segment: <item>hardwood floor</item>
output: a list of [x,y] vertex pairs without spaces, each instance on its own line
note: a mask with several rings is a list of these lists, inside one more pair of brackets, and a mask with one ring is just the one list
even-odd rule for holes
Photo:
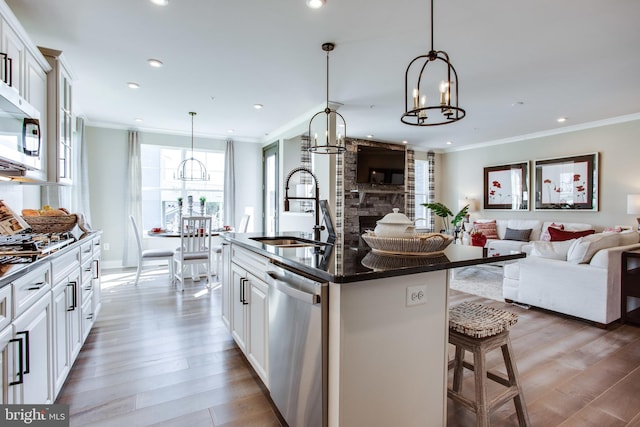
[[[265,390],[234,343],[220,319],[220,289],[196,296],[203,286],[186,287],[183,295],[169,285],[166,273],[143,277],[137,287],[129,283],[136,271],[114,272],[106,271],[103,280],[103,308],[56,402],[70,404],[71,426],[281,426]],[[450,304],[473,301],[511,310],[519,314],[519,323],[512,328],[511,337],[532,426],[631,426],[640,427],[640,327],[617,324],[605,331],[587,323],[534,309],[530,310],[451,290]],[[475,426],[475,417],[467,409],[448,401],[448,426]],[[496,410],[492,417],[492,426],[517,426],[514,405],[509,402]],[[488,365],[502,372],[500,353],[495,351],[488,359]],[[466,371],[463,390],[472,392],[472,374]]]

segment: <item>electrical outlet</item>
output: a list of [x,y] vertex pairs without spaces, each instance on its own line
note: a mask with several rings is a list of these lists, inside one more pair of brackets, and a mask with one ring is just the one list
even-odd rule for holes
[[103,246],[103,250],[108,251],[110,250],[110,244],[108,243],[103,243],[102,246]]
[[426,304],[426,285],[420,285],[418,286],[413,286],[407,287],[406,294],[406,305],[411,306],[423,304]]

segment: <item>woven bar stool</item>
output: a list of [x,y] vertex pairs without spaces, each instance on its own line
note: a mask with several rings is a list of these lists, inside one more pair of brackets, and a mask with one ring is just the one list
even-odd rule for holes
[[[448,397],[475,412],[477,419],[477,426],[489,426],[490,415],[493,410],[513,398],[518,419],[520,427],[531,425],[529,419],[521,387],[518,380],[518,373],[514,360],[509,334],[509,328],[517,322],[517,314],[475,303],[465,302],[449,309],[449,342],[455,346],[455,358],[449,362],[449,369],[454,369],[453,385],[447,391]],[[486,354],[490,351],[501,347],[508,377],[487,370],[486,363]],[[461,395],[463,371],[463,367],[474,371],[475,379],[475,402]],[[489,401],[488,395],[487,378],[503,385],[507,388]],[[470,351],[473,355],[473,363],[464,361],[465,351]]]

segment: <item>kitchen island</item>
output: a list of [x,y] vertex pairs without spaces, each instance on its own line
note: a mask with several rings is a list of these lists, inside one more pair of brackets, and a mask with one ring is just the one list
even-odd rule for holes
[[[275,313],[283,304],[271,305],[274,270],[279,268],[326,285],[318,311],[324,313],[318,331],[312,331],[298,346],[317,340],[321,362],[306,370],[319,370],[318,376],[322,381],[322,395],[299,392],[313,387],[314,381],[302,374],[298,390],[293,394],[301,396],[296,409],[282,409],[274,398],[279,410],[290,425],[310,425],[312,419],[320,426],[444,426],[446,422],[446,397],[448,322],[448,269],[520,258],[525,254],[518,253],[490,258],[482,248],[452,244],[437,256],[390,257],[376,254],[369,247],[344,248],[325,242],[315,245],[276,246],[259,240],[262,236],[258,234],[227,234],[223,280],[223,318],[228,323],[236,341],[273,395],[273,389],[278,388],[279,378],[270,372],[269,365],[281,363],[269,359],[269,346],[276,331],[270,331]],[[243,308],[244,334],[239,336],[235,311]],[[292,359],[291,366],[306,365]],[[259,288],[254,292],[254,282],[262,282]],[[292,324],[299,325],[307,322],[295,320]],[[288,232],[286,237],[300,237]]]

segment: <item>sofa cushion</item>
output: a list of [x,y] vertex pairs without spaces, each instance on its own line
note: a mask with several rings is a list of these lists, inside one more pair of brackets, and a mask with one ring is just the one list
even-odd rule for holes
[[538,241],[532,242],[531,256],[535,256],[543,258],[555,259],[560,260],[567,260],[567,255],[569,250],[574,242],[569,240],[567,241],[548,242]]
[[548,229],[550,228],[554,228],[562,230],[564,230],[564,225],[553,222],[547,226],[543,225],[543,230],[541,234],[540,239],[542,241],[551,241],[551,237],[549,232]]
[[489,221],[474,221],[474,228],[478,231],[485,235],[489,239],[498,239],[498,236],[496,222],[494,219]]
[[542,229],[542,221],[538,220],[522,219],[510,219],[506,221],[506,225],[504,231],[501,233],[500,221],[498,221],[498,234],[500,238],[505,239],[506,231],[506,227],[516,230],[532,229],[528,240],[531,241],[540,240],[540,236]]
[[551,241],[563,241],[580,238],[581,237],[590,235],[595,233],[595,230],[570,231],[557,229],[558,228],[548,228],[548,231],[551,237]]
[[602,249],[618,246],[620,239],[618,233],[599,233],[578,238],[574,241],[567,254],[567,261],[574,264],[585,263],[589,263],[596,252],[600,251]]
[[511,240],[527,242],[529,241],[529,237],[531,233],[532,229],[514,229],[507,227],[504,239],[507,240]]
[[619,243],[621,246],[625,246],[634,244],[639,242],[640,235],[637,231],[633,230],[626,230],[628,231],[623,231],[619,233],[619,237],[620,239]]

